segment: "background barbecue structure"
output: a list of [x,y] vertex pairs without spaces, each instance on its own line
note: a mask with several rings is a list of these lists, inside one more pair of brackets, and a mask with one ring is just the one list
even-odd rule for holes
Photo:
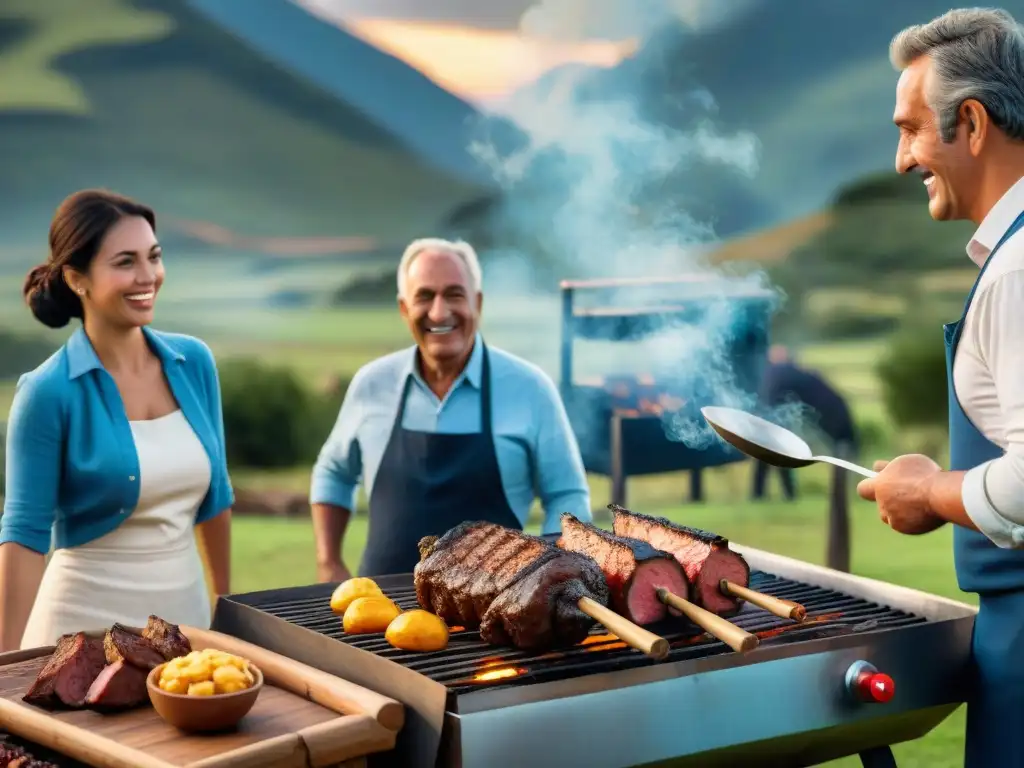
[[[0,225],[0,411],[7,411],[16,378],[48,357],[70,331],[40,331],[20,302],[21,279],[45,252],[44,234],[55,204],[72,189],[98,183],[141,198],[157,207],[170,275],[161,295],[160,327],[200,335],[219,358],[230,435],[246,435],[247,445],[232,447],[231,472],[237,492],[233,586],[242,593],[311,583],[315,578],[307,498],[309,466],[332,424],[348,381],[359,365],[410,343],[394,308],[394,262],[407,240],[426,233],[466,237],[479,247],[485,266],[487,340],[537,363],[561,385],[585,457],[598,520],[610,499],[755,546],[969,602],[953,579],[949,530],[908,541],[879,528],[871,507],[856,500],[849,520],[847,475],[823,466],[800,471],[800,501],[747,503],[750,466],[719,444],[669,440],[680,420],[643,412],[699,400],[681,365],[696,356],[688,342],[666,352],[679,319],[653,309],[665,304],[694,304],[683,284],[661,286],[658,300],[623,285],[568,290],[574,309],[594,309],[604,330],[567,318],[560,284],[690,274],[736,286],[765,285],[775,298],[764,342],[757,320],[747,340],[728,323],[714,325],[724,342],[719,358],[738,370],[728,395],[742,399],[755,390],[762,343],[785,341],[801,363],[822,371],[852,404],[864,445],[863,462],[918,450],[946,462],[944,362],[932,329],[959,311],[974,276],[962,253],[971,227],[930,221],[919,181],[891,173],[893,73],[885,55],[891,33],[949,9],[937,0],[824,4],[810,0],[687,4],[721,14],[709,24],[667,24],[613,63],[593,53],[483,96],[465,83],[492,61],[516,60],[501,47],[530,1],[394,0],[97,0],[89,2],[10,0],[0,4]],[[509,199],[507,184],[481,169],[472,143],[482,135],[513,148],[523,136],[490,109],[510,95],[529,106],[551,104],[569,79],[574,86],[564,108],[544,114],[543,128],[593,141],[590,166],[619,172],[600,177],[559,166],[532,178],[526,206]],[[759,143],[756,174],[703,158],[636,192],[630,164],[649,167],[643,143],[688,131],[703,119],[727,156],[744,130]],[[953,768],[960,762],[964,721],[962,708],[924,738],[895,747],[901,765]],[[345,541],[346,562],[358,563],[366,535],[365,500],[361,495]],[[609,23],[604,2],[586,20],[609,40],[642,17],[634,12]],[[645,239],[659,205],[681,214],[660,242]],[[876,595],[868,601],[918,614],[929,599]],[[577,204],[576,191],[635,209],[631,217]],[[899,703],[913,681],[909,666],[885,666],[896,678]],[[682,664],[751,666],[721,653]],[[582,686],[605,679],[602,673],[536,685]],[[612,119],[624,102],[640,126]],[[477,46],[461,68],[453,57],[475,39]],[[754,731],[765,715],[751,710],[743,734]],[[698,293],[698,303],[714,315],[717,297]],[[941,686],[934,667],[918,676],[925,685]],[[1002,6],[1024,18],[1024,0],[1008,0]],[[607,325],[608,312],[641,309]],[[566,197],[575,218],[557,214]],[[601,155],[616,140],[623,155]],[[572,376],[562,376],[566,345]],[[675,471],[644,473],[661,462]],[[611,674],[648,674],[644,666]]]
[[[561,281],[562,318],[559,387],[588,472],[611,478],[611,503],[625,505],[627,477],[715,467],[743,460],[744,456],[723,442],[710,439],[686,442],[673,435],[672,421],[702,422],[699,408],[719,401],[722,377],[727,377],[729,390],[748,396],[746,405],[753,408],[766,354],[771,313],[777,303],[773,292],[763,289],[739,290],[694,276],[659,280],[621,280]],[[597,384],[574,382],[574,352],[578,341],[600,341],[627,344],[669,333],[670,337],[660,358],[649,362],[663,369],[654,374],[609,373]],[[685,356],[685,344],[674,344],[671,336],[698,332],[707,325],[707,314],[724,309],[732,317],[723,325],[725,341],[713,344],[714,355]],[[700,472],[693,472],[695,500],[700,500]],[[648,295],[635,298],[636,289],[647,289]]]

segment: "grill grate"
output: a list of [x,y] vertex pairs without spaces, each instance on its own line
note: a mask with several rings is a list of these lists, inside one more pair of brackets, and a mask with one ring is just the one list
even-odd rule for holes
[[[430,653],[405,652],[390,645],[381,634],[345,635],[341,623],[322,596],[311,597],[308,590],[287,590],[303,596],[257,602],[257,608],[276,617],[394,661],[448,687],[453,694],[555,680],[640,667],[657,663],[617,641],[598,624],[584,643],[559,652],[533,653],[491,646],[481,640],[477,631],[452,631],[447,649]],[[751,589],[800,603],[807,609],[807,620],[800,625],[748,605],[730,621],[761,637],[761,645],[809,640],[871,630],[903,627],[926,622],[926,618],[824,588],[758,571],[751,572]],[[678,618],[648,627],[672,644],[668,663],[731,653],[732,649]],[[377,578],[377,583],[387,595],[404,609],[418,608],[411,575]]]

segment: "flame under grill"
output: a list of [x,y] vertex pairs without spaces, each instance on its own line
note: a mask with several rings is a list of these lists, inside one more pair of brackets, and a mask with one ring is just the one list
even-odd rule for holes
[[[447,650],[424,654],[394,649],[381,635],[345,635],[338,617],[331,612],[328,602],[318,591],[315,596],[307,592],[277,601],[260,601],[258,610],[396,662],[445,686],[454,695],[485,689],[490,690],[646,666],[656,663],[624,645],[597,625],[583,644],[560,652],[531,653],[484,644],[476,631],[453,629]],[[761,637],[761,645],[797,642],[925,623],[924,617],[824,588],[754,570],[751,575],[751,589],[804,604],[809,618],[801,624],[780,618],[748,605],[730,621]],[[667,663],[732,653],[731,649],[679,618],[649,628],[667,639],[673,647]],[[410,575],[397,575],[376,580],[385,593],[404,609],[418,607]]]

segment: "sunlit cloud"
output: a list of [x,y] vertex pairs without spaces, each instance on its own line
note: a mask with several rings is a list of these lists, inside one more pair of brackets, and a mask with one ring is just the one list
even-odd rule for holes
[[345,28],[370,44],[410,65],[444,88],[472,103],[482,105],[499,100],[557,67],[569,64],[577,64],[605,68],[613,67],[635,52],[637,44],[635,39],[611,40],[600,39],[563,41],[523,35],[517,30],[482,29],[463,24],[348,15],[318,0],[296,0],[314,14]]

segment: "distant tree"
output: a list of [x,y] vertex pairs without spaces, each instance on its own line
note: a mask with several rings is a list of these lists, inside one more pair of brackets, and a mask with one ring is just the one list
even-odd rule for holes
[[887,348],[877,364],[877,372],[882,388],[882,396],[887,411],[897,426],[911,428],[928,428],[943,427],[947,422],[947,381],[945,353],[940,330],[942,323],[918,319],[909,323],[891,337]]

